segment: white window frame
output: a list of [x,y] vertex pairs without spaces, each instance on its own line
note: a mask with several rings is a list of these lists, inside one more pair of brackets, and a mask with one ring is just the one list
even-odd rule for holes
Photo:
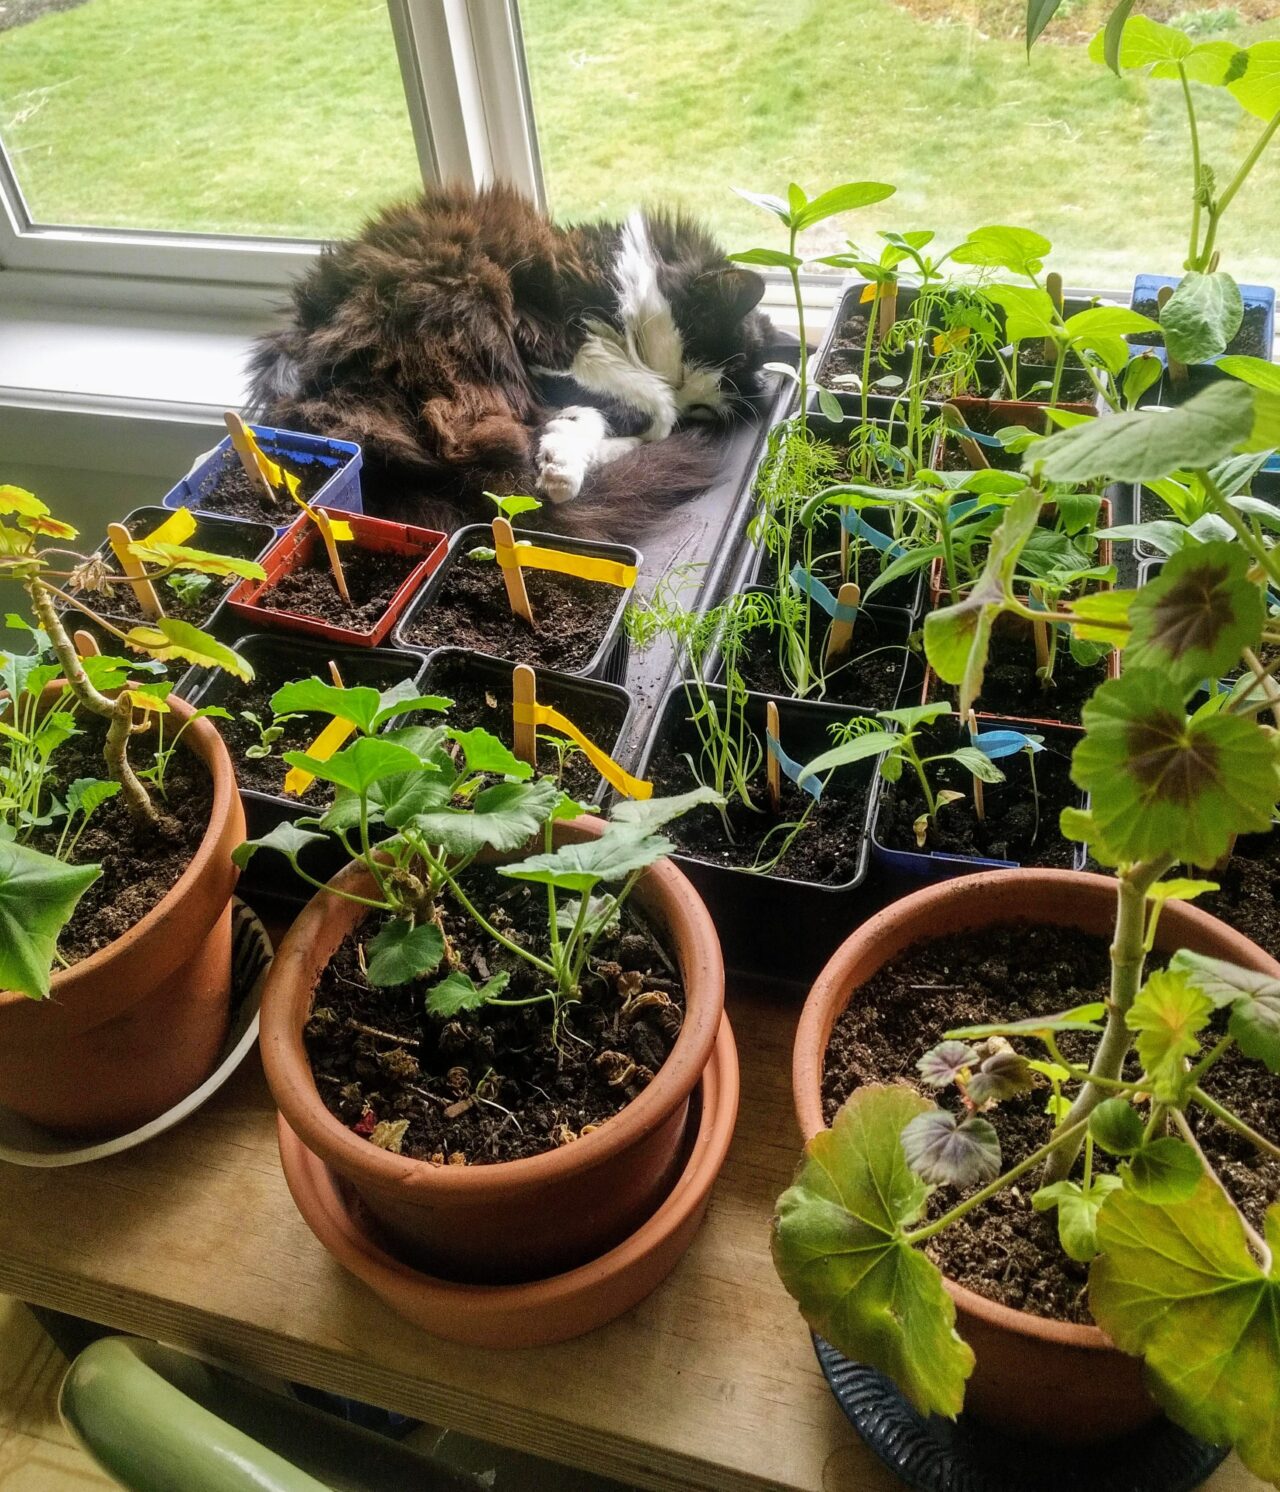
[[[513,183],[541,205],[543,190],[516,0],[387,0],[410,120],[424,184],[450,180],[478,186],[500,178]],[[312,240],[49,225],[32,219],[11,160],[0,141],[0,270],[36,272],[44,283],[64,274],[109,277],[122,304],[136,304],[142,287],[170,282],[193,282],[208,286],[279,287],[292,281],[314,258],[322,245]]]

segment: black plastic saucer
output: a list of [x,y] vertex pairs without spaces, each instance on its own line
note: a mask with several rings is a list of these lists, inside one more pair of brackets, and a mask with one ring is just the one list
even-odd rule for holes
[[913,1492],[1193,1492],[1227,1456],[1229,1449],[1201,1442],[1163,1416],[1134,1433],[1101,1445],[1071,1448],[1021,1438],[980,1423],[963,1413],[953,1422],[938,1417],[924,1418],[909,1405],[889,1379],[874,1369],[848,1360],[822,1338],[813,1337],[819,1363],[838,1404],[865,1444]]

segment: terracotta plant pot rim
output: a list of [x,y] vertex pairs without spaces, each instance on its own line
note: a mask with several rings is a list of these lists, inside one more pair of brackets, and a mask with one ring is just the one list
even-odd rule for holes
[[[130,929],[71,967],[52,974],[50,999],[73,995],[79,981],[95,981],[114,959],[122,942],[144,938],[156,923],[169,916],[203,874],[208,858],[215,852],[223,827],[239,793],[225,744],[209,719],[201,718],[186,725],[180,747],[199,757],[209,771],[213,792],[208,822],[187,866],[170,890]],[[172,715],[187,722],[194,710],[185,700],[171,696],[168,702]],[[0,990],[0,1007],[29,999],[19,992]],[[227,770],[216,770],[220,759]]]
[[[301,1141],[330,1164],[359,1173],[370,1186],[393,1186],[410,1193],[421,1192],[444,1203],[486,1198],[496,1191],[528,1190],[592,1170],[631,1147],[690,1096],[714,1049],[723,1006],[719,1000],[700,1001],[698,1009],[689,1010],[691,988],[686,984],[686,1015],[673,1049],[649,1086],[597,1129],[562,1147],[533,1156],[476,1166],[444,1166],[385,1151],[356,1134],[330,1113],[320,1096],[305,1051],[301,1025],[293,1029],[288,999],[271,997],[271,984],[288,966],[287,952],[291,942],[309,943],[338,897],[318,891],[294,922],[277,955],[262,1006],[260,1045],[269,1086],[286,1121]],[[685,876],[667,859],[647,868],[633,895],[638,904],[663,897],[671,930],[670,943],[686,948],[689,968],[709,971],[711,984],[723,989],[723,967],[719,939],[709,914]],[[351,862],[328,883],[355,891],[375,889],[360,862]],[[603,831],[599,820],[579,817],[563,827],[594,835]]]
[[[277,1117],[282,1166],[292,1196],[309,1228],[342,1266],[364,1282],[397,1313],[440,1336],[469,1345],[512,1347],[540,1346],[581,1334],[614,1318],[642,1297],[628,1291],[628,1280],[657,1250],[668,1251],[706,1202],[727,1155],[733,1137],[739,1101],[739,1071],[736,1047],[727,1015],[722,1015],[711,1056],[700,1078],[703,1100],[699,1123],[680,1174],[655,1211],[626,1238],[600,1255],[571,1269],[520,1284],[506,1285],[467,1284],[434,1277],[396,1258],[361,1224],[336,1176],[291,1130],[283,1114]],[[665,1276],[688,1246],[682,1242],[662,1271]]]
[[[855,991],[849,988],[839,997],[843,975],[844,949],[877,942],[883,929],[892,926],[903,917],[902,909],[945,899],[982,901],[987,887],[1006,881],[1032,877],[1061,886],[1063,903],[1069,903],[1072,891],[1105,892],[1114,899],[1116,883],[1112,877],[1069,870],[1020,868],[979,873],[928,886],[890,905],[863,924],[836,952],[816,980],[801,1012],[793,1052],[793,1094],[797,1118],[806,1143],[826,1126],[822,1114],[820,1072],[830,1031],[822,1032],[828,1011],[835,1010],[832,1022],[847,1008]],[[1101,1352],[1118,1351],[1111,1339],[1098,1326],[1056,1321],[995,1302],[944,1277],[944,1285],[960,1310],[1000,1330],[1070,1348]],[[1236,944],[1231,960],[1257,968],[1260,962],[1280,976],[1280,966],[1245,937],[1203,911],[1186,902],[1167,904],[1162,915],[1161,932],[1179,922],[1201,927],[1219,940]],[[819,1083],[813,1085],[806,1052],[819,1050]],[[1004,918],[977,925],[998,926],[1016,919]]]

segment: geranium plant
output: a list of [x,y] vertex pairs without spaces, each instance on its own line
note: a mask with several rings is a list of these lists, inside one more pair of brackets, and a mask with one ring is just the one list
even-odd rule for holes
[[[962,712],[979,691],[993,619],[1028,612],[1012,582],[1022,544],[1035,525],[1046,482],[1151,481],[1189,470],[1235,538],[1184,548],[1142,589],[1077,596],[1052,616],[1079,636],[1124,646],[1124,673],[1100,686],[1084,711],[1085,734],[1073,757],[1072,779],[1091,796],[1089,809],[1064,809],[1061,828],[1116,873],[1117,905],[1108,1000],[1052,1015],[945,1032],[920,1063],[920,1084],[949,1098],[942,1105],[906,1086],[859,1087],[828,1129],[812,1140],[793,1186],[779,1200],[774,1242],[777,1267],[811,1324],[845,1352],[890,1374],[919,1410],[955,1415],[974,1356],[954,1330],[955,1308],[922,1244],[1000,1190],[1023,1180],[1033,1207],[1056,1212],[1061,1245],[1073,1259],[1091,1261],[1089,1301],[1095,1320],[1121,1349],[1144,1357],[1153,1394],[1174,1420],[1208,1441],[1232,1444],[1253,1471],[1280,1484],[1280,1452],[1268,1384],[1280,1373],[1280,1204],[1272,1205],[1261,1228],[1241,1212],[1197,1139],[1196,1119],[1207,1113],[1274,1159],[1280,1147],[1214,1096],[1215,1068],[1232,1049],[1280,1074],[1280,981],[1181,950],[1164,969],[1145,969],[1162,904],[1213,889],[1212,867],[1230,853],[1236,834],[1269,830],[1280,796],[1280,690],[1258,653],[1280,641],[1267,617],[1266,588],[1280,583],[1280,560],[1252,521],[1228,502],[1211,473],[1231,454],[1280,445],[1280,397],[1222,382],[1173,413],[1135,413],[1066,430],[1028,450],[1029,483],[994,536],[985,574],[968,598],[930,617],[925,640],[934,668],[960,687]],[[1044,1080],[1054,1089],[1042,1146],[1002,1172],[998,1104]],[[1064,1031],[1093,1044],[1087,1060],[1073,1060],[1061,1049]],[[924,1214],[938,1187],[964,1189],[954,1206]],[[1204,697],[1203,680],[1242,671],[1232,690]]]
[[[162,738],[170,683],[132,679],[151,665],[122,657],[79,657],[69,631],[68,616],[81,613],[130,651],[158,663],[174,659],[220,667],[249,680],[253,670],[232,650],[188,623],[165,617],[123,631],[93,609],[85,597],[131,583],[129,578],[109,572],[99,559],[64,547],[78,535],[33,494],[15,486],[0,486],[0,577],[17,581],[28,595],[36,622],[11,618],[35,646],[27,656],[0,655],[7,700],[0,718],[0,789],[0,987],[39,997],[46,995],[58,937],[84,891],[98,878],[99,866],[73,864],[75,848],[90,814],[118,793],[136,824],[155,827],[159,813],[151,791],[164,798],[165,771],[182,732]],[[141,539],[129,546],[149,583],[177,574],[262,576],[254,562]],[[78,779],[66,788],[64,802],[51,791],[57,748],[77,732],[85,715],[105,721],[104,779]],[[140,772],[131,761],[130,743],[136,735],[153,731],[157,745],[151,766]],[[51,855],[28,843],[33,831],[61,819],[64,828]],[[45,690],[61,678],[61,694],[50,704],[44,701]]]

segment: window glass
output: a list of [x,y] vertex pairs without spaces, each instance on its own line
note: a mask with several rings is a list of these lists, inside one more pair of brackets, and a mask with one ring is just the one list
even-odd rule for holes
[[[1087,44],[1111,6],[1103,0],[1068,0],[1027,61],[1023,32],[1024,0],[570,0],[520,0],[548,198],[556,214],[569,218],[623,213],[638,199],[687,206],[715,226],[729,247],[782,246],[778,225],[731,194],[732,185],[777,193],[794,179],[811,191],[849,180],[880,180],[898,187],[894,198],[816,228],[806,243],[809,255],[839,250],[847,234],[878,249],[877,230],[934,228],[943,242],[956,242],[971,228],[996,222],[1036,228],[1055,243],[1050,262],[1072,285],[1125,288],[1136,271],[1180,273],[1190,231],[1191,154],[1179,85],[1129,74],[1119,80],[1087,56]],[[1280,271],[1280,142],[1278,138],[1225,219],[1219,238],[1223,267],[1241,279],[1276,284]],[[1207,40],[1280,40],[1274,0],[1144,0],[1137,9]],[[1223,184],[1264,127],[1223,91],[1196,88],[1203,148]]]
[[385,0],[0,0],[0,129],[33,221],[49,224],[313,238],[344,235],[387,200],[420,189],[421,181]]

